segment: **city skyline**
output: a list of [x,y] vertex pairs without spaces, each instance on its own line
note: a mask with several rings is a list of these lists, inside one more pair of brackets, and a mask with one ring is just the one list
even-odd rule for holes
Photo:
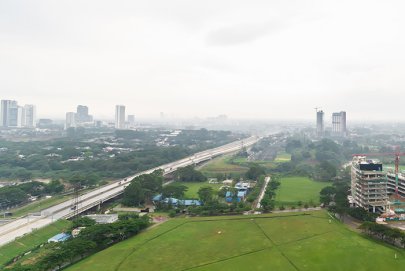
[[[118,4],[105,1],[88,1],[77,10],[77,1],[62,2],[38,1],[34,4],[28,1],[1,1],[0,6],[0,29],[4,37],[0,40],[1,74],[0,87],[3,98],[36,104],[40,108],[39,117],[64,118],[64,114],[78,104],[87,104],[96,118],[111,118],[111,108],[116,104],[125,104],[129,108],[137,108],[135,114],[140,118],[158,117],[159,111],[178,118],[205,117],[223,114],[240,119],[313,119],[311,108],[321,104],[335,113],[343,104],[353,120],[367,119],[401,121],[405,111],[401,103],[405,83],[402,79],[405,41],[401,32],[405,22],[400,10],[404,4],[397,0],[395,5],[367,1],[309,2],[296,1],[293,5],[280,1],[260,1],[253,5],[243,1],[230,4],[224,1],[189,3],[182,1],[161,1],[157,4],[122,1]],[[387,103],[384,112],[374,110]],[[71,21],[72,13],[76,19]]]

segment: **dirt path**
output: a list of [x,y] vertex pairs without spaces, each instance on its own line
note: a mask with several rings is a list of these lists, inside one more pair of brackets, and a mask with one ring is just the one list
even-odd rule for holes
[[266,176],[264,182],[265,182],[259,195],[257,202],[258,203],[253,205],[257,208],[260,208],[261,206],[261,204],[260,203],[264,196],[267,186],[271,179],[269,176]]

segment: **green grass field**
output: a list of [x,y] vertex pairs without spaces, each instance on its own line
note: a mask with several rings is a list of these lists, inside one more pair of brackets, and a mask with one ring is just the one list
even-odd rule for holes
[[282,205],[286,206],[290,206],[294,205],[297,206],[297,202],[301,201],[303,204],[311,202],[315,204],[319,204],[319,192],[325,187],[332,184],[329,182],[320,182],[314,181],[306,177],[286,177],[280,179],[281,184],[277,190],[275,199],[277,207]]
[[214,193],[216,193],[222,185],[223,184],[211,184],[207,181],[205,182],[174,182],[173,185],[183,185],[188,187],[188,189],[185,193],[185,198],[188,199],[198,199],[198,191],[201,187],[205,186],[209,186],[213,188],[214,189]]
[[274,161],[278,163],[288,162],[291,161],[291,154],[289,154],[285,152],[279,152],[276,157]]
[[229,160],[233,157],[230,155],[224,155],[226,156],[222,156],[215,158],[204,165],[199,169],[201,172],[208,176],[213,176],[214,178],[216,173],[225,174],[233,173],[244,174],[248,169],[247,167],[235,164],[231,164]]
[[49,238],[61,232],[69,227],[71,222],[67,220],[58,220],[58,221],[50,225],[35,231],[12,242],[0,247],[0,268],[6,263],[11,260],[15,257],[32,249],[43,243],[47,242]]
[[180,218],[171,220],[159,226],[146,231],[128,240],[124,241],[86,259],[68,268],[68,271],[92,271],[169,270],[189,270],[193,271],[214,270],[343,270],[354,270],[358,271],[367,270],[400,270],[405,263],[405,251],[397,249],[372,241],[348,229],[342,224],[335,220],[331,220],[327,213],[323,211],[294,214],[223,217],[193,218]]

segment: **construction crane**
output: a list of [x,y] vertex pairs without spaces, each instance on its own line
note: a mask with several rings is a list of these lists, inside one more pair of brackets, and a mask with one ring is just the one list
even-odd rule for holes
[[379,156],[394,156],[395,160],[395,195],[396,199],[399,199],[398,188],[398,182],[399,166],[400,158],[401,156],[405,156],[405,153],[400,151],[399,147],[396,147],[396,148],[395,152],[389,153],[377,153],[359,154],[354,154],[351,156],[372,156],[370,157]]

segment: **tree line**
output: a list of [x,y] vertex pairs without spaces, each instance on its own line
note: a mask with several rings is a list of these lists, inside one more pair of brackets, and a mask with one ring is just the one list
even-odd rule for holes
[[267,186],[263,197],[261,201],[260,202],[261,207],[264,212],[268,212],[274,209],[275,203],[274,198],[276,194],[275,190],[276,191],[280,184],[280,182],[278,176],[272,176],[272,178],[268,184],[268,186]]
[[391,228],[387,226],[373,222],[366,221],[359,227],[362,231],[364,233],[371,237],[382,241],[401,248],[405,248],[405,233],[398,229]]
[[119,216],[119,220],[116,222],[108,224],[94,224],[94,222],[89,222],[88,218],[83,219],[74,225],[77,226],[86,226],[86,228],[82,230],[76,238],[72,238],[64,242],[49,244],[47,244],[48,248],[47,253],[36,260],[35,264],[22,265],[18,264],[9,269],[11,271],[37,271],[58,270],[66,266],[74,263],[88,256],[137,234],[142,230],[146,228],[150,225],[149,217],[145,216],[139,217],[135,214],[127,214]]

